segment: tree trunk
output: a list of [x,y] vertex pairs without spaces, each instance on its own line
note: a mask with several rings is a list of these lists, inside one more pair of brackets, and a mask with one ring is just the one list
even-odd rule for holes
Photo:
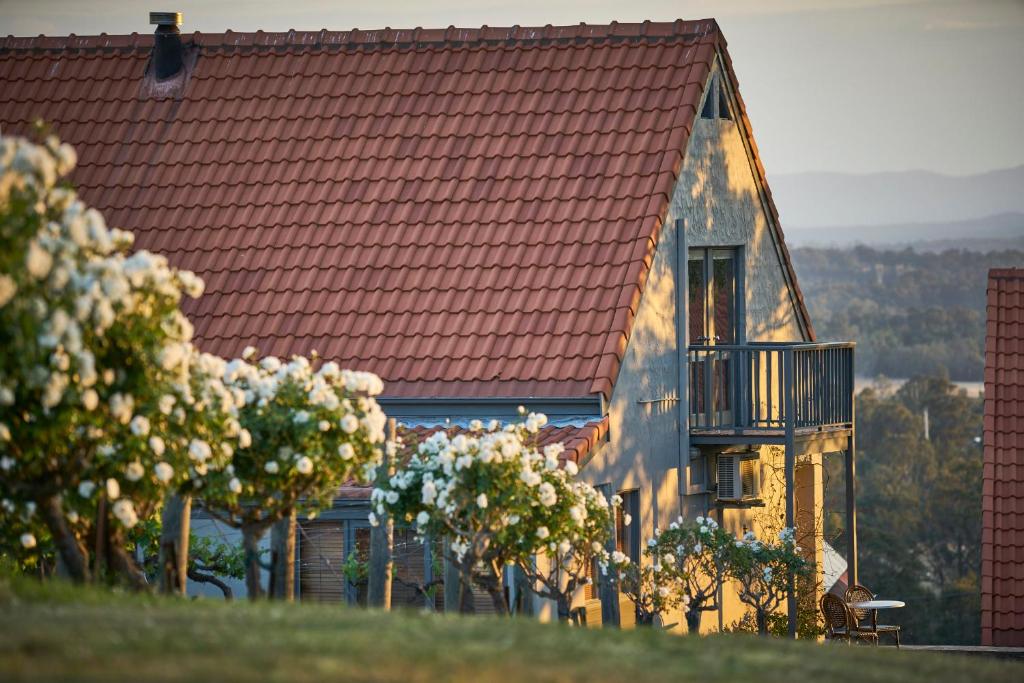
[[571,612],[569,599],[567,595],[561,592],[556,599],[557,613],[558,621],[561,623],[569,623],[571,620]]
[[182,596],[187,594],[187,573],[190,531],[191,495],[173,495],[167,500],[162,516],[162,524],[159,553],[160,592],[167,594],[176,594]]
[[476,563],[467,557],[463,562],[459,574],[459,611],[463,614],[475,614],[475,602],[472,588],[473,584],[473,569]]
[[393,521],[389,517],[381,519],[376,527],[371,527],[370,534],[370,550],[367,599],[367,606],[388,610],[391,606],[392,574],[393,563],[392,556],[393,534]]
[[260,560],[259,542],[263,534],[262,528],[258,527],[242,526],[242,530],[245,569],[245,582],[248,600],[257,600],[264,595],[261,577],[262,566]]
[[107,536],[107,565],[116,575],[126,581],[131,588],[138,591],[148,590],[150,586],[145,574],[138,565],[134,557],[125,550],[122,534],[110,530]]
[[38,510],[53,538],[60,557],[61,565],[69,578],[76,583],[83,583],[91,580],[87,555],[81,546],[68,525],[63,511],[62,500],[59,495],[52,495],[38,502]]
[[270,593],[272,598],[292,602],[295,596],[295,562],[296,540],[296,514],[295,509],[273,525],[271,535],[271,562]]
[[444,609],[446,613],[455,613],[460,611],[461,603],[461,578],[458,565],[450,558],[447,551],[443,552],[444,564],[444,583],[443,587],[444,591]]
[[698,608],[696,609],[691,609],[687,610],[685,615],[687,626],[687,632],[690,634],[699,635],[701,619],[703,610]]
[[759,636],[768,636],[767,615],[763,610],[758,609],[756,612],[756,622]]
[[189,569],[187,573],[187,577],[192,580],[199,583],[210,583],[221,590],[226,601],[231,601],[233,598],[233,591],[229,585],[212,574],[206,574],[194,569]]

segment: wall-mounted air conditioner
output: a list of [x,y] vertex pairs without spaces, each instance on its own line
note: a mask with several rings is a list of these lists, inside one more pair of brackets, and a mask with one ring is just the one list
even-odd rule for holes
[[717,459],[717,499],[725,501],[739,501],[756,498],[760,495],[760,464],[755,453],[738,453],[734,454],[718,454]]

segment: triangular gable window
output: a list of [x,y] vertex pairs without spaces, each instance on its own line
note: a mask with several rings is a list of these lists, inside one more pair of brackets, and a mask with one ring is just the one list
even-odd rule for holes
[[712,119],[716,118],[714,109],[715,101],[714,95],[716,83],[713,80],[706,95],[703,108],[701,112],[701,118],[706,119]]

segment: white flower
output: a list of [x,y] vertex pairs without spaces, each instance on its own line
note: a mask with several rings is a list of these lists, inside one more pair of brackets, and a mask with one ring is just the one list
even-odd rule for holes
[[664,586],[658,586],[658,593],[660,597],[665,598],[669,596],[670,592],[668,588]]
[[238,442],[239,448],[245,449],[250,447],[252,443],[252,439],[251,434],[248,430],[243,428],[239,432],[238,438]]
[[708,527],[706,526],[701,526],[700,529],[700,533],[704,534],[708,533]]
[[126,468],[126,480],[133,482],[140,480],[144,476],[145,472],[144,468],[139,461],[132,461]]
[[83,407],[88,411],[93,411],[98,407],[99,401],[99,395],[95,390],[90,388],[81,393],[81,399]]
[[314,468],[313,461],[307,456],[302,456],[296,463],[296,469],[300,474],[307,475],[311,474]]
[[106,495],[109,500],[115,500],[120,497],[120,491],[121,493],[119,482],[113,478],[108,478],[105,485]]
[[321,432],[326,432],[330,430],[330,422],[326,420],[319,420],[318,427]]
[[571,476],[577,475],[579,470],[577,465],[574,461],[570,460],[566,460],[564,467],[565,471]]
[[418,527],[423,527],[429,523],[430,517],[426,511],[422,511],[418,513],[416,520]]
[[35,536],[32,534],[27,532],[20,535],[20,541],[23,547],[27,549],[32,549],[36,547],[37,542]]
[[348,434],[351,434],[357,431],[359,427],[359,422],[355,415],[350,413],[345,415],[339,422],[339,425],[344,432]]
[[542,526],[537,529],[536,534],[539,539],[545,539],[549,537],[550,533],[546,526]]
[[558,498],[553,485],[549,482],[542,482],[538,488],[539,499],[540,503],[546,507],[551,507],[557,502]]
[[648,547],[652,548],[656,546],[657,542],[655,538],[649,538],[647,542]]
[[131,501],[126,499],[116,501],[113,507],[113,515],[127,528],[131,528],[136,525],[138,521],[138,517]]
[[72,524],[77,524],[79,520],[79,515],[77,511],[69,510],[66,516],[68,521]]
[[154,435],[149,438],[148,443],[154,455],[158,457],[162,456],[165,451],[165,445],[164,441],[161,437]]
[[11,439],[11,432],[8,426],[4,423],[0,423],[0,442],[9,442]]
[[308,422],[310,418],[310,413],[304,410],[299,410],[294,414],[292,419],[295,424],[304,424]]
[[13,278],[5,274],[0,274],[0,308],[6,305],[13,297],[17,291],[17,286]]
[[663,563],[670,565],[675,565],[675,558],[673,554],[667,553],[662,557]]
[[90,498],[94,491],[96,486],[94,482],[87,480],[80,482],[78,488],[78,492],[81,497],[86,498]]
[[488,505],[488,499],[485,493],[480,493],[476,499],[476,503],[478,507],[482,509],[486,509]]
[[150,430],[150,422],[145,416],[137,415],[131,420],[130,429],[135,436],[147,436]]
[[13,390],[9,387],[0,385],[0,405],[7,406],[13,405],[15,399]]
[[163,483],[169,482],[174,477],[174,471],[171,465],[166,462],[160,461],[154,467],[154,472],[158,480]]
[[437,491],[435,483],[432,481],[423,481],[421,492],[422,496],[421,501],[423,505],[433,505],[437,495]]
[[272,475],[278,473],[279,469],[279,466],[277,462],[273,460],[269,460],[271,461],[266,462],[264,468],[265,472]]
[[173,409],[177,399],[175,396],[168,394],[163,394],[158,401],[158,407],[161,413],[165,415],[169,415]]
[[385,499],[388,504],[393,505],[397,503],[400,497],[397,491],[390,491],[386,494]]
[[26,267],[30,275],[37,280],[42,280],[49,274],[52,267],[53,261],[52,255],[44,248],[40,245],[38,239],[34,239],[29,243],[26,255]]
[[228,490],[237,495],[242,492],[242,485],[239,479],[236,477],[230,480],[228,484]]
[[190,458],[202,464],[212,456],[212,449],[205,441],[198,439],[191,439],[189,446],[189,452]]
[[15,460],[8,456],[0,457],[0,470],[9,471],[15,464]]
[[354,457],[355,453],[353,446],[349,443],[343,443],[338,446],[338,453],[340,457],[344,460],[349,460]]
[[114,419],[121,423],[126,425],[131,423],[134,406],[134,398],[129,394],[123,394],[119,392],[110,397],[109,404],[111,415]]
[[371,511],[368,515],[368,520],[371,526],[375,527],[379,525],[379,521],[377,515]]
[[630,513],[625,513],[623,517],[623,520],[624,526],[630,526],[632,521],[632,517]]

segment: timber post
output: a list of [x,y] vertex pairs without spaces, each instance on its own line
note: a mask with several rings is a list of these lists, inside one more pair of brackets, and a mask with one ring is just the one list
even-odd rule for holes
[[[393,564],[392,552],[393,542],[393,520],[388,516],[378,520],[378,525],[371,528],[370,549],[370,561],[368,581],[367,606],[389,610],[391,606],[392,572]],[[387,438],[388,444],[385,449],[386,462],[382,473],[378,476],[378,480],[384,480],[394,474],[395,464],[391,453],[393,448],[390,444],[396,440],[396,423],[394,418],[389,418],[387,428]]]
[[179,595],[184,597],[187,593],[187,573],[190,532],[191,496],[176,494],[169,498],[162,514],[162,525],[159,549],[160,589],[162,593]]
[[287,515],[273,525],[271,532],[271,555],[270,598],[288,601],[294,601],[295,595],[295,567],[297,515],[294,507]]

